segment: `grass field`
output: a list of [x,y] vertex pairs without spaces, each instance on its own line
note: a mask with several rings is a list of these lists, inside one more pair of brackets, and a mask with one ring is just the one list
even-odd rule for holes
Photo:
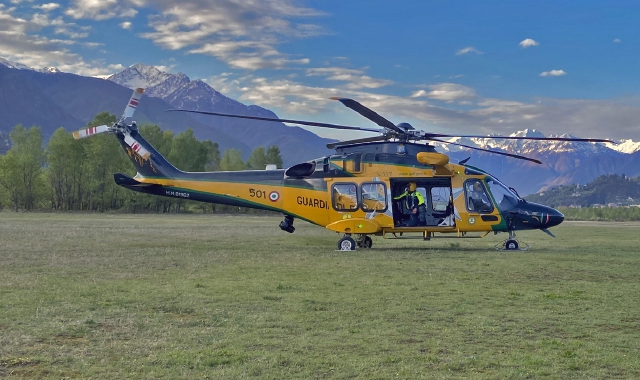
[[374,238],[374,249],[336,253],[337,234],[298,221],[293,235],[278,230],[280,218],[262,217],[189,215],[25,214],[4,212],[0,214],[0,377],[39,378],[169,379],[306,378],[430,378],[506,379],[511,378],[640,378],[640,260],[638,223],[566,223],[554,229],[556,240],[538,231],[517,234],[534,247],[528,252],[497,252],[492,247],[506,235],[467,240],[443,239],[430,242]]

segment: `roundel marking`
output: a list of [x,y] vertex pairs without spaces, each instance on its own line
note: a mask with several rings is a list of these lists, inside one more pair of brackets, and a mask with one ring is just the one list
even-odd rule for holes
[[279,198],[279,193],[277,191],[273,191],[269,194],[269,198],[272,202],[276,202]]
[[468,223],[471,224],[475,224],[476,220],[475,217],[471,217],[468,219]]

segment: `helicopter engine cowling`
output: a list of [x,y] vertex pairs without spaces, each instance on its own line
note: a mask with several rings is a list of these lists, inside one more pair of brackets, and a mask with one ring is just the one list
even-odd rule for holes
[[308,177],[314,173],[316,165],[315,162],[306,162],[304,163],[297,164],[289,168],[285,172],[285,176],[289,177],[300,178]]
[[449,161],[449,157],[445,154],[434,152],[421,152],[416,155],[417,161],[425,165],[442,166],[446,165]]

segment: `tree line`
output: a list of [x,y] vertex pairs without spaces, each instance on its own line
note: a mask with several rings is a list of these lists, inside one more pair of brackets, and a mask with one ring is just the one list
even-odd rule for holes
[[565,216],[565,220],[598,221],[640,221],[640,207],[631,207],[603,208],[591,207],[575,208],[559,207],[559,209]]
[[[104,212],[109,211],[138,212],[255,212],[236,207],[214,205],[135,192],[116,185],[112,175],[118,172],[131,173],[135,168],[117,140],[107,133],[76,141],[71,134],[61,127],[55,131],[45,146],[41,129],[35,126],[28,128],[18,125],[10,133],[11,147],[4,155],[0,155],[0,208],[6,207],[15,210],[47,210]],[[221,154],[218,144],[209,140],[199,141],[191,128],[176,135],[170,130],[163,131],[156,124],[146,124],[138,128],[143,137],[177,168],[186,171],[231,171],[249,169],[263,170],[267,164],[274,164],[280,169],[283,163],[278,146],[260,147],[254,149],[247,161],[243,161],[241,150],[227,149]],[[116,121],[116,116],[102,111],[86,126],[110,125]]]

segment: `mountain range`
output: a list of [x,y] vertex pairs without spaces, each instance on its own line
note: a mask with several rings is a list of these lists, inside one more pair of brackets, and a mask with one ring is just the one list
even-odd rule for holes
[[[119,116],[133,88],[145,87],[145,98],[139,106],[134,119],[140,124],[150,122],[177,133],[191,127],[199,139],[209,139],[220,144],[221,150],[234,148],[242,151],[244,159],[258,146],[279,145],[285,166],[323,156],[332,153],[324,146],[333,140],[322,138],[302,128],[287,126],[281,123],[224,118],[165,111],[178,108],[272,118],[278,117],[271,111],[255,105],[247,105],[225,96],[201,80],[192,80],[184,73],[170,74],[151,66],[136,64],[107,78],[86,77],[62,72],[54,68],[36,70],[0,58],[0,114],[4,115],[0,122],[0,154],[8,148],[8,133],[16,124],[40,126],[46,139],[60,126],[70,131],[83,127],[98,113],[104,110]],[[640,175],[640,143],[625,139],[618,144],[499,140],[488,138],[453,138],[452,142],[536,158],[542,161],[541,165],[446,144],[437,144],[438,150],[451,156],[453,161],[470,157],[468,163],[494,175],[524,195],[567,184],[585,184],[604,174],[623,174],[632,177]],[[516,131],[512,136],[543,137],[541,132],[534,130]]]
[[165,112],[169,109],[180,108],[245,115],[278,118],[274,113],[264,108],[252,105],[247,106],[221,94],[201,80],[191,81],[186,75],[162,73],[154,67],[137,64],[107,79],[80,76],[61,72],[53,68],[34,70],[0,59],[0,114],[4,115],[0,122],[0,131],[6,136],[17,123],[29,128],[33,125],[40,126],[46,139],[60,126],[70,131],[84,127],[99,112],[107,111],[118,116],[122,113],[133,88],[142,86],[147,89],[145,97],[138,107],[134,118],[139,124],[154,123],[177,134],[191,127],[198,139],[208,139],[219,144],[221,151],[233,148],[242,151],[245,160],[257,146],[278,145],[286,166],[332,153],[325,145],[335,140],[322,138],[302,128],[286,126],[282,123],[209,117],[178,112]]

